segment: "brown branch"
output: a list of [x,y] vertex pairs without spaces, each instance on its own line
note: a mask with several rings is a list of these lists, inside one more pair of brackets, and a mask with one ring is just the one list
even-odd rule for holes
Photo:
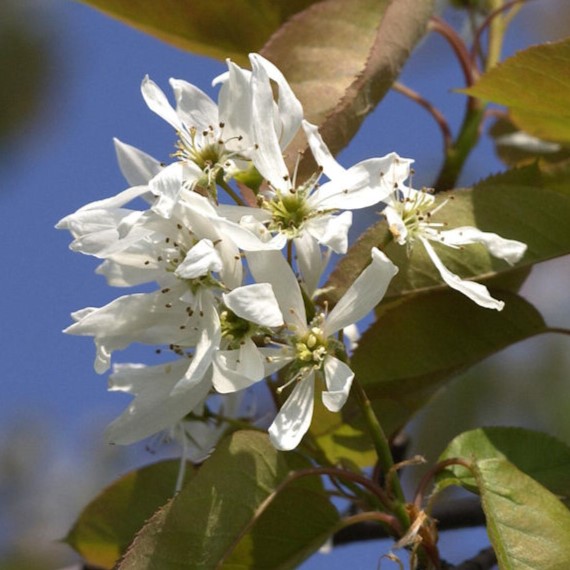
[[425,99],[417,92],[399,82],[395,82],[392,86],[393,90],[407,97],[421,106],[430,113],[438,125],[441,131],[443,139],[445,152],[450,148],[453,143],[453,136],[447,120],[441,111],[435,107],[432,103]]
[[473,61],[470,53],[464,41],[450,25],[439,17],[435,16],[430,19],[429,25],[429,29],[442,35],[447,41],[454,51],[461,66],[467,87],[473,86],[479,76],[479,71],[476,65]]
[[[431,516],[438,521],[437,525],[438,531],[443,531],[464,528],[470,528],[485,525],[485,517],[478,499],[463,499],[461,500],[449,501],[435,506],[432,511]],[[378,524],[366,522],[362,522],[342,529],[333,535],[333,544],[336,546],[350,543],[390,537]]]

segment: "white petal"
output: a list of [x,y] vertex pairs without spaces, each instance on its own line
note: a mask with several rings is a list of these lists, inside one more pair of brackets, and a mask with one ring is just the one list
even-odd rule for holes
[[160,162],[149,155],[133,146],[126,144],[114,137],[115,150],[121,171],[130,186],[147,185],[149,180],[155,176],[160,172],[161,168]]
[[280,252],[272,251],[248,252],[246,255],[251,273],[257,282],[271,284],[285,322],[294,326],[306,326],[306,312],[300,288],[294,273],[285,259]]
[[174,108],[171,106],[162,90],[147,75],[143,80],[141,87],[141,92],[146,103],[150,109],[166,121],[178,131],[182,130],[183,126]]
[[193,386],[202,381],[211,366],[215,351],[219,349],[221,338],[221,328],[219,318],[213,304],[213,294],[209,291],[199,292],[203,315],[201,321],[202,328],[200,332],[200,336],[193,355],[190,366],[184,376],[175,386],[171,394],[175,396],[189,389]]
[[267,282],[238,287],[229,293],[223,294],[223,300],[227,307],[237,315],[242,318],[262,326],[277,327],[284,324],[283,317],[271,285]]
[[269,435],[273,444],[277,449],[284,450],[291,450],[297,447],[303,437],[309,428],[311,423],[314,403],[314,373],[311,373],[309,376],[297,383],[295,387],[285,403],[281,408],[269,429]]
[[246,339],[238,350],[226,351],[219,351],[215,354],[214,361],[214,370],[213,381],[215,389],[221,393],[226,393],[244,389],[261,380],[265,377],[264,357],[263,356],[251,339]]
[[273,94],[268,76],[263,66],[258,64],[255,59],[252,60],[253,70],[252,82],[253,102],[252,116],[253,122],[253,134],[256,145],[252,155],[252,159],[257,169],[268,182],[276,189],[286,192],[291,188],[289,173],[284,160],[276,131],[272,120],[274,108]]
[[[405,161],[409,159],[401,159],[394,152],[384,157],[368,159],[354,165],[343,174],[332,179],[317,189],[309,198],[309,202],[314,208],[357,209],[368,207],[386,199],[394,192],[394,186],[387,183],[388,180],[398,179],[396,172],[404,169],[399,161]],[[406,163],[408,173],[410,163]],[[403,182],[404,178],[400,177],[399,181]]]
[[75,212],[64,217],[55,225],[56,229],[70,229],[70,223],[81,213],[96,210],[110,210],[120,208],[129,202],[139,197],[149,190],[147,186],[136,186],[127,189],[112,197],[92,202],[85,205],[80,208]]
[[343,328],[343,338],[347,346],[350,353],[352,353],[358,346],[361,336],[357,325],[353,324]]
[[175,308],[174,304],[179,293],[173,290],[165,294],[158,292],[147,294],[142,293],[123,296],[100,308],[81,312],[81,318],[63,332],[70,334],[95,337],[98,353],[97,373],[103,373],[108,367],[108,359],[113,351],[123,349],[133,342],[155,345],[170,344],[182,344],[186,347],[194,341],[192,331],[179,329],[181,324],[185,324],[183,315]]
[[278,122],[280,123],[279,142],[282,149],[285,149],[291,141],[300,127],[303,114],[303,109],[301,104],[295,95],[283,74],[273,63],[258,54],[250,54],[250,60],[254,70],[258,67],[263,67],[270,79],[274,81],[278,86]]
[[323,391],[322,396],[322,400],[326,408],[333,412],[338,412],[343,406],[348,398],[354,374],[350,367],[335,357],[331,356],[327,356],[324,362],[324,369],[327,391]]
[[356,279],[327,317],[325,325],[328,336],[349,325],[357,322],[372,310],[384,296],[391,280],[398,271],[397,267],[381,252],[376,248],[371,249],[372,261]]
[[105,435],[107,440],[111,443],[126,445],[145,438],[171,426],[180,420],[202,402],[206,397],[211,387],[211,383],[208,379],[189,390],[174,397],[170,395],[171,386],[176,383],[181,376],[180,365],[163,365],[159,367],[150,367],[145,371],[140,370],[137,374],[143,374],[144,378],[134,379],[138,371],[132,370],[131,381],[138,383],[138,391],[135,398],[124,412],[107,427]]
[[165,218],[170,218],[184,184],[195,180],[203,173],[195,164],[188,162],[175,162],[165,168],[149,182],[149,187],[154,194],[159,198],[152,208],[156,213]]
[[352,212],[343,212],[339,215],[322,215],[308,220],[305,225],[306,230],[323,245],[332,249],[335,253],[344,254],[348,248],[348,232],[352,224]]
[[212,242],[208,239],[201,240],[189,250],[186,256],[174,272],[176,276],[185,279],[194,279],[208,274],[208,272],[219,272],[222,267],[222,261]]
[[323,253],[317,240],[307,231],[303,233],[300,237],[294,238],[294,242],[298,266],[302,276],[306,291],[311,296],[318,286],[321,276],[323,273],[330,257],[327,252]]
[[494,299],[484,285],[471,281],[463,280],[444,266],[431,245],[425,238],[420,237],[429,256],[436,267],[445,283],[454,289],[460,292],[482,307],[501,311],[504,306],[504,302]]
[[442,231],[439,233],[440,241],[444,244],[460,246],[475,243],[480,243],[484,245],[493,256],[504,260],[512,265],[520,260],[524,254],[527,248],[527,244],[514,240],[506,239],[494,233],[486,232],[481,231],[474,227],[460,227],[450,230]]
[[176,79],[170,79],[170,85],[171,85],[175,96],[177,107],[176,109],[178,117],[182,120],[186,127],[193,127],[202,130],[210,126],[218,128],[218,110],[217,106],[208,95],[197,87],[185,81]]
[[[224,138],[227,147],[233,150],[238,150],[246,146],[251,147],[252,111],[252,94],[250,82],[251,73],[241,68],[227,59],[229,71],[220,91],[218,99],[220,121],[224,123]],[[242,141],[236,140],[239,136],[243,137]]]
[[406,243],[408,235],[408,230],[402,218],[397,210],[388,204],[382,211],[382,213],[385,217],[390,231],[394,237],[395,241],[400,245],[404,245]]
[[335,159],[324,142],[318,130],[317,126],[312,124],[304,119],[302,125],[307,137],[307,140],[317,164],[322,167],[325,175],[331,180],[335,178],[344,176],[347,170],[339,164]]

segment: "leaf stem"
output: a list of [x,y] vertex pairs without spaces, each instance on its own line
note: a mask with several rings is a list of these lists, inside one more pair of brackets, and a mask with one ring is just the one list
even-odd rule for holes
[[[490,13],[476,31],[471,50],[472,61],[476,61],[477,56],[481,48],[481,37],[486,29],[490,27],[489,40],[489,51],[487,55],[485,66],[487,70],[494,66],[499,60],[502,49],[503,36],[506,29],[523,5],[527,0],[511,0],[503,4],[499,3],[498,7]],[[512,8],[510,13],[500,17],[503,13]]]
[[410,525],[410,519],[405,507],[405,499],[399,478],[397,472],[392,469],[394,464],[388,440],[376,416],[369,399],[360,383],[355,379],[353,385],[354,390],[365,421],[372,439],[378,458],[380,464],[386,476],[386,486],[393,494],[395,499],[391,505],[391,509],[404,529],[407,530]]
[[452,189],[456,184],[458,178],[471,151],[478,141],[480,134],[480,126],[485,114],[485,106],[475,99],[470,96],[465,113],[464,118],[457,137],[451,147],[447,151],[444,162],[434,186],[436,192]]
[[419,509],[421,509],[427,487],[435,476],[440,472],[452,465],[460,465],[472,471],[473,466],[467,461],[461,458],[449,458],[438,463],[429,470],[422,478],[417,488],[414,500],[414,505]]

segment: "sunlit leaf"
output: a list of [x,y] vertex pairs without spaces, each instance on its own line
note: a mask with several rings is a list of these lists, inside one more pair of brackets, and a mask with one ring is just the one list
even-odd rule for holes
[[[106,489],[85,508],[65,539],[88,563],[105,568],[112,568],[149,517],[173,496],[179,468],[180,460],[162,462],[145,467],[127,474]],[[192,477],[193,471],[189,463],[186,473],[186,482]]]
[[[414,0],[400,0],[396,3],[385,0],[325,0],[296,15],[272,36],[261,52],[282,70],[304,107],[306,119],[320,126],[323,137],[333,152],[337,152],[349,142],[366,116],[389,90],[415,45],[425,32],[427,22],[433,10],[433,0],[427,0],[420,3]],[[304,142],[299,139],[293,148],[304,148]],[[294,161],[296,155],[290,147],[289,157]]]
[[505,300],[505,310],[499,312],[483,309],[455,291],[444,290],[425,295],[416,295],[383,310],[374,324],[364,333],[352,358],[351,365],[371,401],[386,432],[392,434],[403,426],[419,408],[426,404],[434,393],[447,381],[477,362],[510,345],[545,331],[546,326],[540,314],[527,302],[513,293],[503,292],[496,294]]
[[512,119],[522,130],[542,139],[570,144],[570,110],[568,104],[570,97],[570,38],[559,42],[534,46],[518,53],[484,74],[476,85],[464,91],[470,95],[508,107]]
[[[502,458],[507,460],[563,500],[570,502],[570,447],[550,435],[522,428],[492,427],[472,430],[455,437],[440,457],[440,460],[457,457],[469,459],[473,458],[477,461]],[[439,477],[438,482],[439,489],[449,485],[460,485],[472,491],[476,491],[477,483],[471,472],[460,465],[447,468]]]
[[360,467],[366,467],[374,464],[377,458],[366,429],[358,429],[344,421],[343,415],[328,411],[317,396],[315,404],[310,432],[331,463],[335,464],[349,462]]
[[239,431],[223,441],[202,467],[191,483],[164,508],[157,512],[137,536],[119,566],[119,570],[141,570],[155,568],[166,570],[192,567],[201,568],[216,568],[221,566],[229,568],[293,568],[318,548],[335,529],[338,522],[338,514],[323,491],[318,478],[309,477],[288,485],[260,517],[256,515],[257,510],[292,470],[299,467],[299,455],[279,453],[270,443],[266,434],[252,431]]
[[[570,234],[567,223],[570,218],[570,172],[567,166],[551,174],[541,172],[536,165],[491,177],[471,189],[443,192],[437,195],[436,204],[449,200],[430,220],[444,223],[447,227],[474,226],[482,230],[496,233],[505,238],[518,240],[528,244],[528,249],[516,268],[527,268],[539,262],[570,253]],[[393,241],[385,221],[380,221],[366,231],[339,262],[328,283],[332,289],[327,295],[332,302],[337,301],[370,260],[370,248],[377,245],[399,268],[399,272],[392,281],[386,296],[387,300],[410,294],[423,293],[446,287],[421,244],[416,243],[409,256],[405,248]],[[435,244],[437,251],[445,265],[463,278],[487,280],[510,274],[514,271],[506,262],[492,257],[482,245],[476,244],[457,249]]]
[[317,0],[217,0],[213,2],[209,0],[162,0],[158,2],[154,0],[80,0],[144,32],[155,36],[180,48],[199,54],[214,57],[223,60],[228,57],[238,62],[247,62],[247,53],[258,51],[274,31],[292,15],[302,10]]
[[501,570],[524,570],[539,568],[562,570],[567,569],[570,558],[570,512],[556,495],[562,489],[568,493],[568,469],[570,465],[570,449],[551,437],[526,430],[502,428],[487,428],[468,432],[457,437],[440,458],[460,457],[472,464],[470,472],[462,466],[452,466],[440,474],[438,480],[439,489],[451,484],[462,485],[480,494],[487,521],[487,529]]

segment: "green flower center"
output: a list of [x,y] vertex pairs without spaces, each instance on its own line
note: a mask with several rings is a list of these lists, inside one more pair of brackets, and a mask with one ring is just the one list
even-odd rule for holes
[[297,191],[285,194],[279,193],[273,200],[263,201],[263,207],[271,213],[272,219],[269,225],[269,230],[287,234],[286,235],[290,238],[298,237],[304,224],[311,214],[311,210],[306,203],[306,191],[300,187]]
[[257,325],[238,316],[232,311],[228,309],[224,309],[220,314],[221,330],[222,337],[226,339],[229,343],[231,348],[237,348],[241,341],[254,335],[258,330]]

